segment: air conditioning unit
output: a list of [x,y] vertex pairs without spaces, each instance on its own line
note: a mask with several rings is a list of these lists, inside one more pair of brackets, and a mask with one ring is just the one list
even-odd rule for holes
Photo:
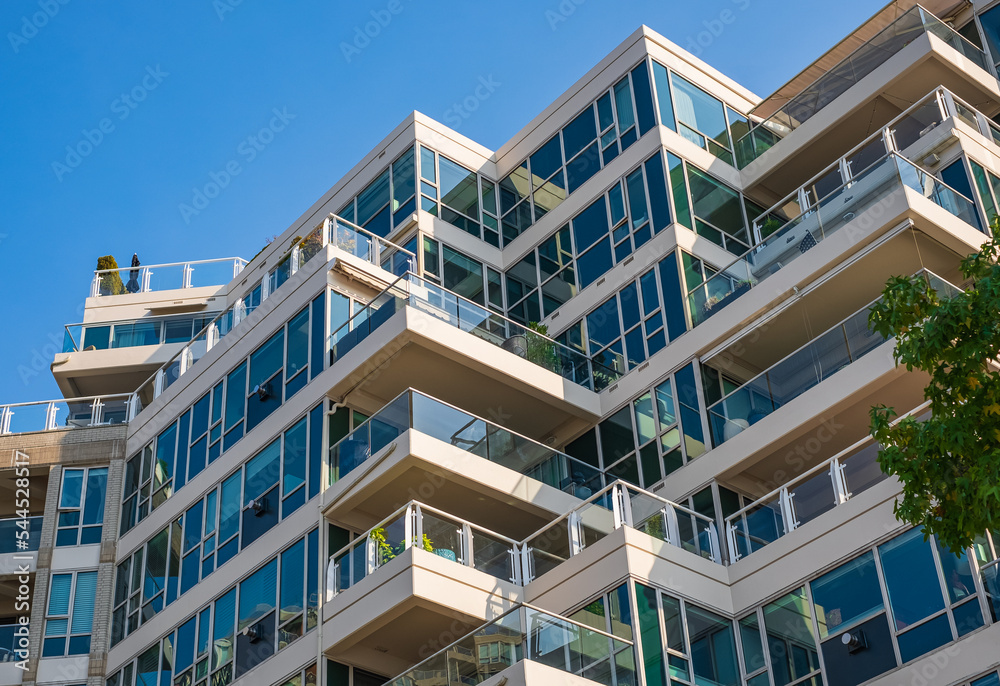
[[269,383],[266,382],[258,385],[253,389],[253,393],[257,396],[259,401],[263,401],[270,397],[271,393],[271,388]]
[[241,633],[250,643],[254,643],[261,639],[261,632],[258,624],[253,624],[242,629]]

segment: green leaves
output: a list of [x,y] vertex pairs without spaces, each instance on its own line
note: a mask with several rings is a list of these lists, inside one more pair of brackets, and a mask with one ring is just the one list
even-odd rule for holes
[[922,276],[889,278],[880,301],[870,308],[869,326],[884,337],[896,337],[895,362],[928,375],[925,398],[930,401],[931,415],[918,419],[908,417],[892,425],[896,410],[879,405],[870,409],[870,432],[882,447],[878,461],[883,471],[899,478],[904,492],[895,507],[896,518],[935,534],[943,545],[955,552],[968,548],[976,537],[1000,524],[1000,379],[995,362],[1000,354],[1000,268],[994,263],[1000,254],[1000,223],[994,222],[992,240],[984,244],[979,252],[962,260],[961,271],[974,285],[965,293],[948,294]]

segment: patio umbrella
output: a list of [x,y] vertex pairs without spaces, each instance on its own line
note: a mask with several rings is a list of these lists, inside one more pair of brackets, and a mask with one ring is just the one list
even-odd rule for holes
[[140,291],[140,286],[138,281],[140,261],[139,260],[136,253],[134,253],[131,263],[131,269],[129,273],[129,280],[126,285],[126,291],[129,293],[136,293]]

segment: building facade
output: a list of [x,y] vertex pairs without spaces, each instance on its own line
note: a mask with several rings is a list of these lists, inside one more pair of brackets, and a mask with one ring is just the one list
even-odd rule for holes
[[944,294],[964,289],[958,263],[983,243],[1000,206],[1000,9],[981,2],[892,2],[777,92],[764,100],[644,26],[495,152],[415,111],[258,256],[95,272],[82,323],[67,326],[66,345],[51,367],[66,400],[0,407],[3,488],[11,490],[1,524],[0,684],[122,686],[543,684],[789,686],[1000,684],[1000,532],[987,532],[959,557],[892,516],[900,484],[879,471],[867,410],[880,403],[923,417],[925,377],[893,365],[893,344],[868,329],[867,311],[891,275],[916,276]]

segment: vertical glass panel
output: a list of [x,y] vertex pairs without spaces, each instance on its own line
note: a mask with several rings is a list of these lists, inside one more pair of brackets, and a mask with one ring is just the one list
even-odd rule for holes
[[244,504],[248,504],[269,490],[279,479],[279,464],[281,452],[281,439],[276,439],[259,453],[247,462],[245,472]]
[[74,509],[81,507],[82,490],[85,470],[81,469],[64,469],[62,477],[62,487],[59,505],[60,509]]
[[420,170],[421,178],[432,183],[436,183],[435,155],[433,151],[422,146],[420,148]]
[[960,555],[953,554],[935,538],[946,586],[951,604],[957,603],[976,593],[974,579],[969,559],[964,552]]
[[626,185],[628,192],[631,224],[634,229],[649,220],[647,207],[646,196],[641,167],[626,177]]
[[735,640],[731,621],[686,603],[686,612],[689,635],[691,664],[696,683],[725,684],[735,686],[739,685],[739,669],[737,664]]
[[219,525],[219,539],[220,543],[224,542],[239,531],[239,526],[241,506],[241,488],[242,474],[238,471],[223,482],[220,502]]
[[244,363],[228,375],[226,390],[225,427],[227,431],[237,424],[243,418],[246,399],[246,364]]
[[609,465],[635,450],[635,441],[632,424],[630,408],[626,406],[599,424],[601,449],[605,465]]
[[[766,666],[758,619],[756,614],[752,614],[739,620],[739,629],[745,672],[751,674]],[[765,681],[767,676],[765,673]]]
[[726,116],[722,102],[680,76],[672,74],[675,98],[674,104],[677,120],[714,140],[727,148],[731,147],[728,137]]
[[484,291],[483,264],[445,245],[443,249],[443,275],[442,284],[445,288],[479,304],[485,304]]
[[594,107],[591,105],[562,129],[566,160],[571,159],[597,137]]
[[169,526],[157,533],[149,542],[146,547],[146,561],[143,588],[143,602],[147,601],[162,591],[165,586],[169,536]]
[[674,115],[667,68],[653,60],[652,65],[653,76],[657,99],[659,114],[659,123],[673,130],[676,130]]
[[236,592],[235,587],[216,601],[214,608],[213,633],[213,648],[211,652],[211,669],[214,670],[230,661],[233,655]]
[[670,182],[676,217],[676,221],[689,229],[693,227],[685,173],[683,161],[678,156],[668,153],[667,158]]
[[401,204],[414,195],[415,190],[414,167],[414,149],[410,148],[392,163],[392,185],[393,211],[397,210]]
[[357,215],[356,224],[364,225],[384,206],[389,202],[390,180],[390,171],[388,168],[357,196]]
[[598,240],[606,236],[609,230],[606,201],[603,195],[578,214],[572,221],[573,235],[577,253],[581,253]]
[[286,495],[305,482],[307,466],[307,420],[304,418],[284,433],[283,468],[282,496]]
[[[250,356],[250,371],[248,387],[252,390],[270,379],[275,373],[281,369],[284,355],[284,332],[283,329],[274,335]],[[280,397],[280,389],[275,391]]]
[[873,553],[869,552],[829,572],[811,583],[812,596],[822,639],[881,611],[884,607],[881,589],[877,575]]
[[923,541],[923,529],[913,529],[878,547],[895,627],[897,632],[945,607],[937,571],[929,541]]
[[450,160],[442,155],[439,160],[441,178],[440,187],[442,202],[449,207],[477,221],[479,220],[479,202],[478,187],[476,173]]
[[652,398],[650,393],[646,393],[633,401],[633,405],[635,414],[636,428],[640,446],[652,440],[656,437],[656,426],[654,416],[653,403]]
[[657,591],[636,582],[635,589],[637,600],[639,639],[642,651],[645,682],[646,686],[667,686],[665,667],[660,629],[659,612],[657,602]]
[[635,117],[632,102],[628,77],[625,77],[614,86],[614,91],[616,111],[618,118],[618,123],[619,133],[623,133],[635,124]]
[[774,682],[774,686],[784,686],[807,675],[819,668],[818,656],[810,611],[804,588],[792,592],[778,600],[764,607],[764,623]]
[[302,539],[281,554],[280,604],[279,609],[279,625],[302,612],[304,608],[305,564],[305,539]]
[[655,117],[653,109],[653,101],[647,64],[644,60],[643,62],[632,70],[631,74],[636,107],[636,111],[639,127],[639,135],[643,135],[655,125]]
[[306,307],[289,321],[288,328],[288,345],[286,367],[286,378],[290,378],[308,365],[309,343],[309,308]]

